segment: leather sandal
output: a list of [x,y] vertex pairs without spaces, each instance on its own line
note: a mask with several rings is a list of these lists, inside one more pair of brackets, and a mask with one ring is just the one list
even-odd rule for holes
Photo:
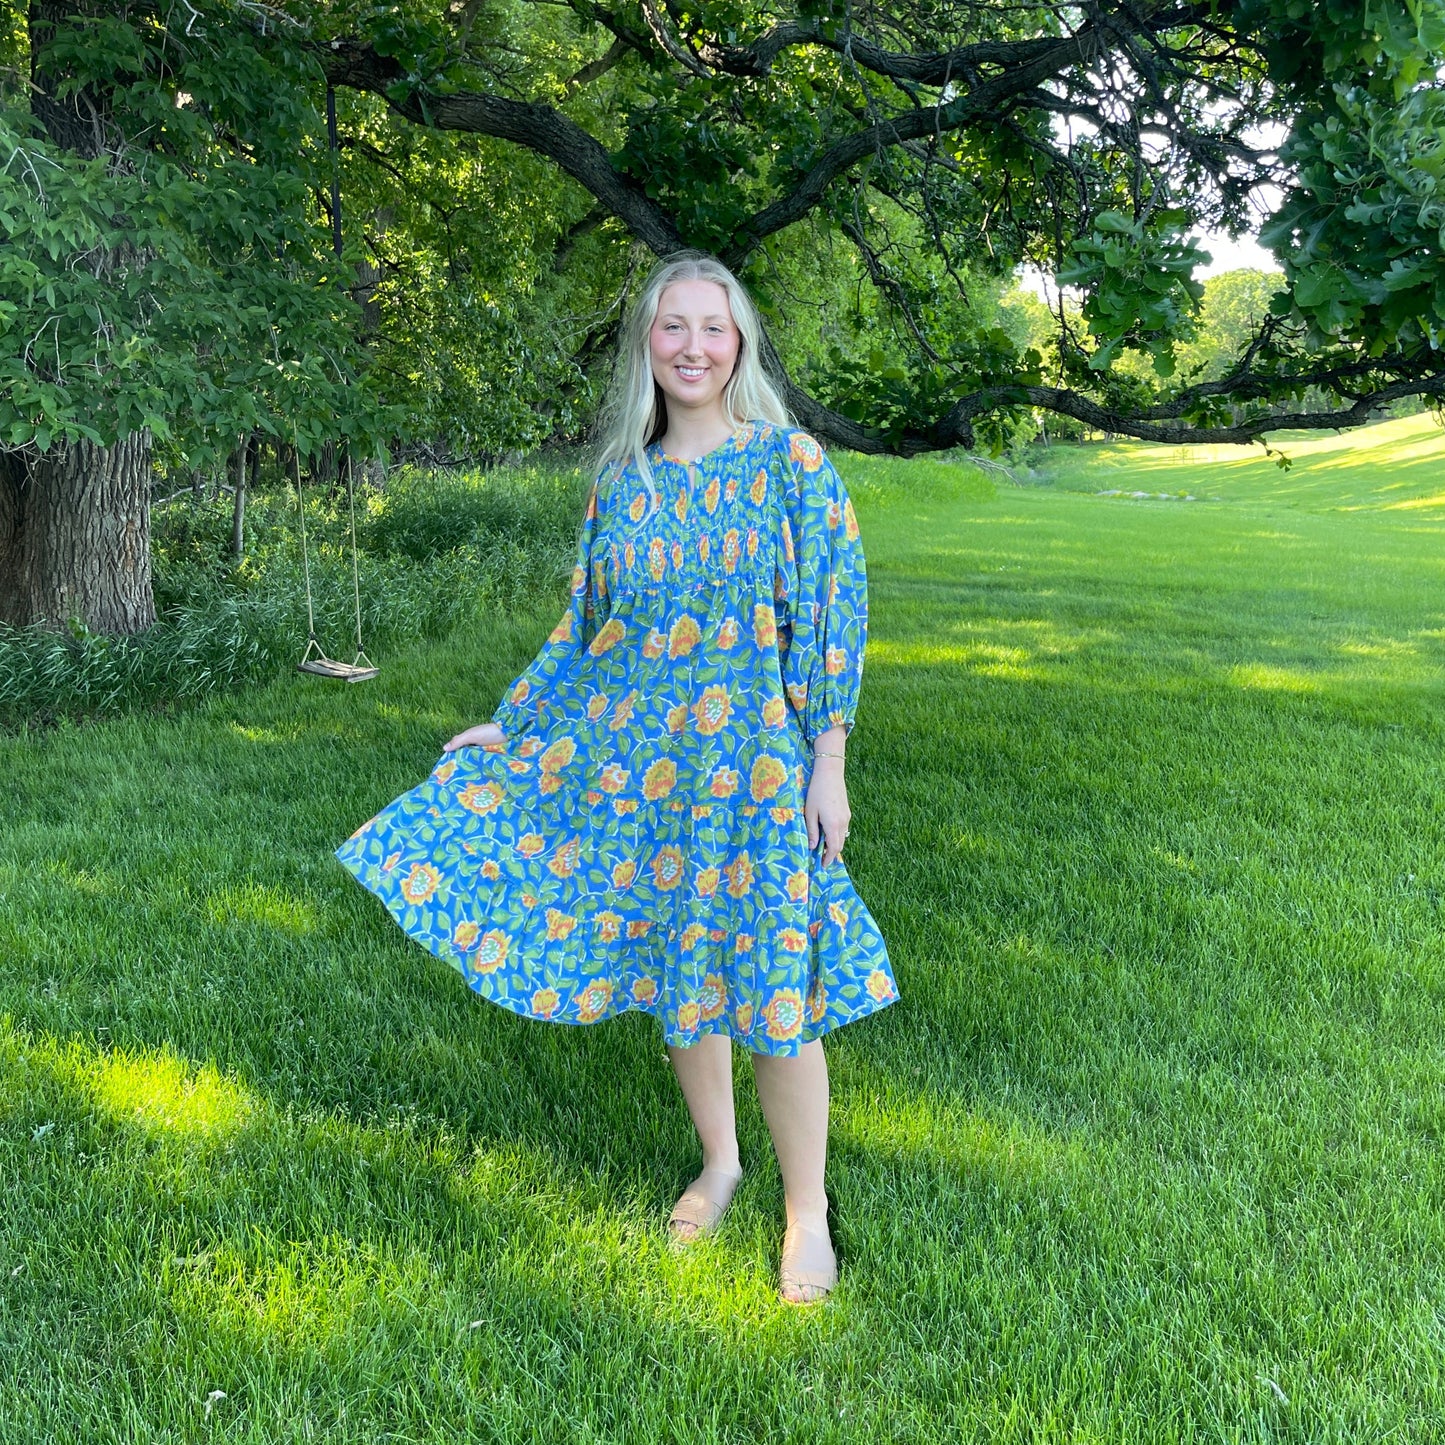
[[704,1169],[677,1201],[668,1222],[669,1233],[675,1244],[688,1244],[713,1232],[725,1213],[742,1176],[715,1169]]
[[[803,1306],[822,1302],[837,1284],[838,1276],[836,1258],[826,1229],[820,1230],[796,1221],[785,1230],[780,1265],[780,1295],[785,1303]],[[796,1292],[801,1298],[789,1298],[788,1291]]]

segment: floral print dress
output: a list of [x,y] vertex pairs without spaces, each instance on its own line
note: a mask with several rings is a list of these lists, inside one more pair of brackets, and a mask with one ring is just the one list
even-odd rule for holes
[[842,480],[815,440],[801,431],[750,423],[710,454],[690,464],[650,449],[656,503],[635,466],[605,468],[590,491],[567,610],[535,659],[508,689],[494,714],[506,740],[493,748],[469,747],[443,757],[428,778],[362,826],[336,853],[346,868],[378,895],[406,933],[455,966],[476,993],[532,1018],[586,1025],[635,1008],[659,1017],[667,1044],[684,1045],[720,1031],[756,1053],[791,1056],[807,1041],[892,1003],[898,993],[883,938],[840,859],[825,867],[808,845],[804,810],[814,737],[837,724],[852,730],[862,673],[867,622],[866,572],[856,519]]

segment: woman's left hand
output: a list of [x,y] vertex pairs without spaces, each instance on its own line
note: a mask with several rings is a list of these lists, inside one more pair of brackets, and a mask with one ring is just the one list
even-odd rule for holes
[[810,851],[817,849],[820,833],[826,846],[821,864],[828,866],[839,858],[849,829],[850,813],[842,758],[819,756],[814,759],[813,771],[805,804],[805,815]]

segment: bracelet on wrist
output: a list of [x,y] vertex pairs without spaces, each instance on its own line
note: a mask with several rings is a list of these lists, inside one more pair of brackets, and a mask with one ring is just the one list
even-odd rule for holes
[[813,750],[814,757],[835,757],[841,759],[845,759],[846,755],[841,752],[835,752],[827,750],[819,749],[815,747]]

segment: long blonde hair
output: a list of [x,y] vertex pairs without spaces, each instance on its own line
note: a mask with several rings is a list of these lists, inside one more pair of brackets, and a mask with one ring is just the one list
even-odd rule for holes
[[609,391],[599,420],[594,475],[610,467],[634,463],[651,497],[649,512],[659,503],[646,448],[666,431],[666,397],[652,374],[649,337],[663,291],[676,281],[713,281],[724,289],[740,338],[739,356],[721,397],[724,411],[735,429],[752,420],[790,427],[794,424],[778,389],[765,370],[761,358],[761,324],[755,305],[738,279],[719,260],[700,251],[684,251],[656,264],[624,317]]

